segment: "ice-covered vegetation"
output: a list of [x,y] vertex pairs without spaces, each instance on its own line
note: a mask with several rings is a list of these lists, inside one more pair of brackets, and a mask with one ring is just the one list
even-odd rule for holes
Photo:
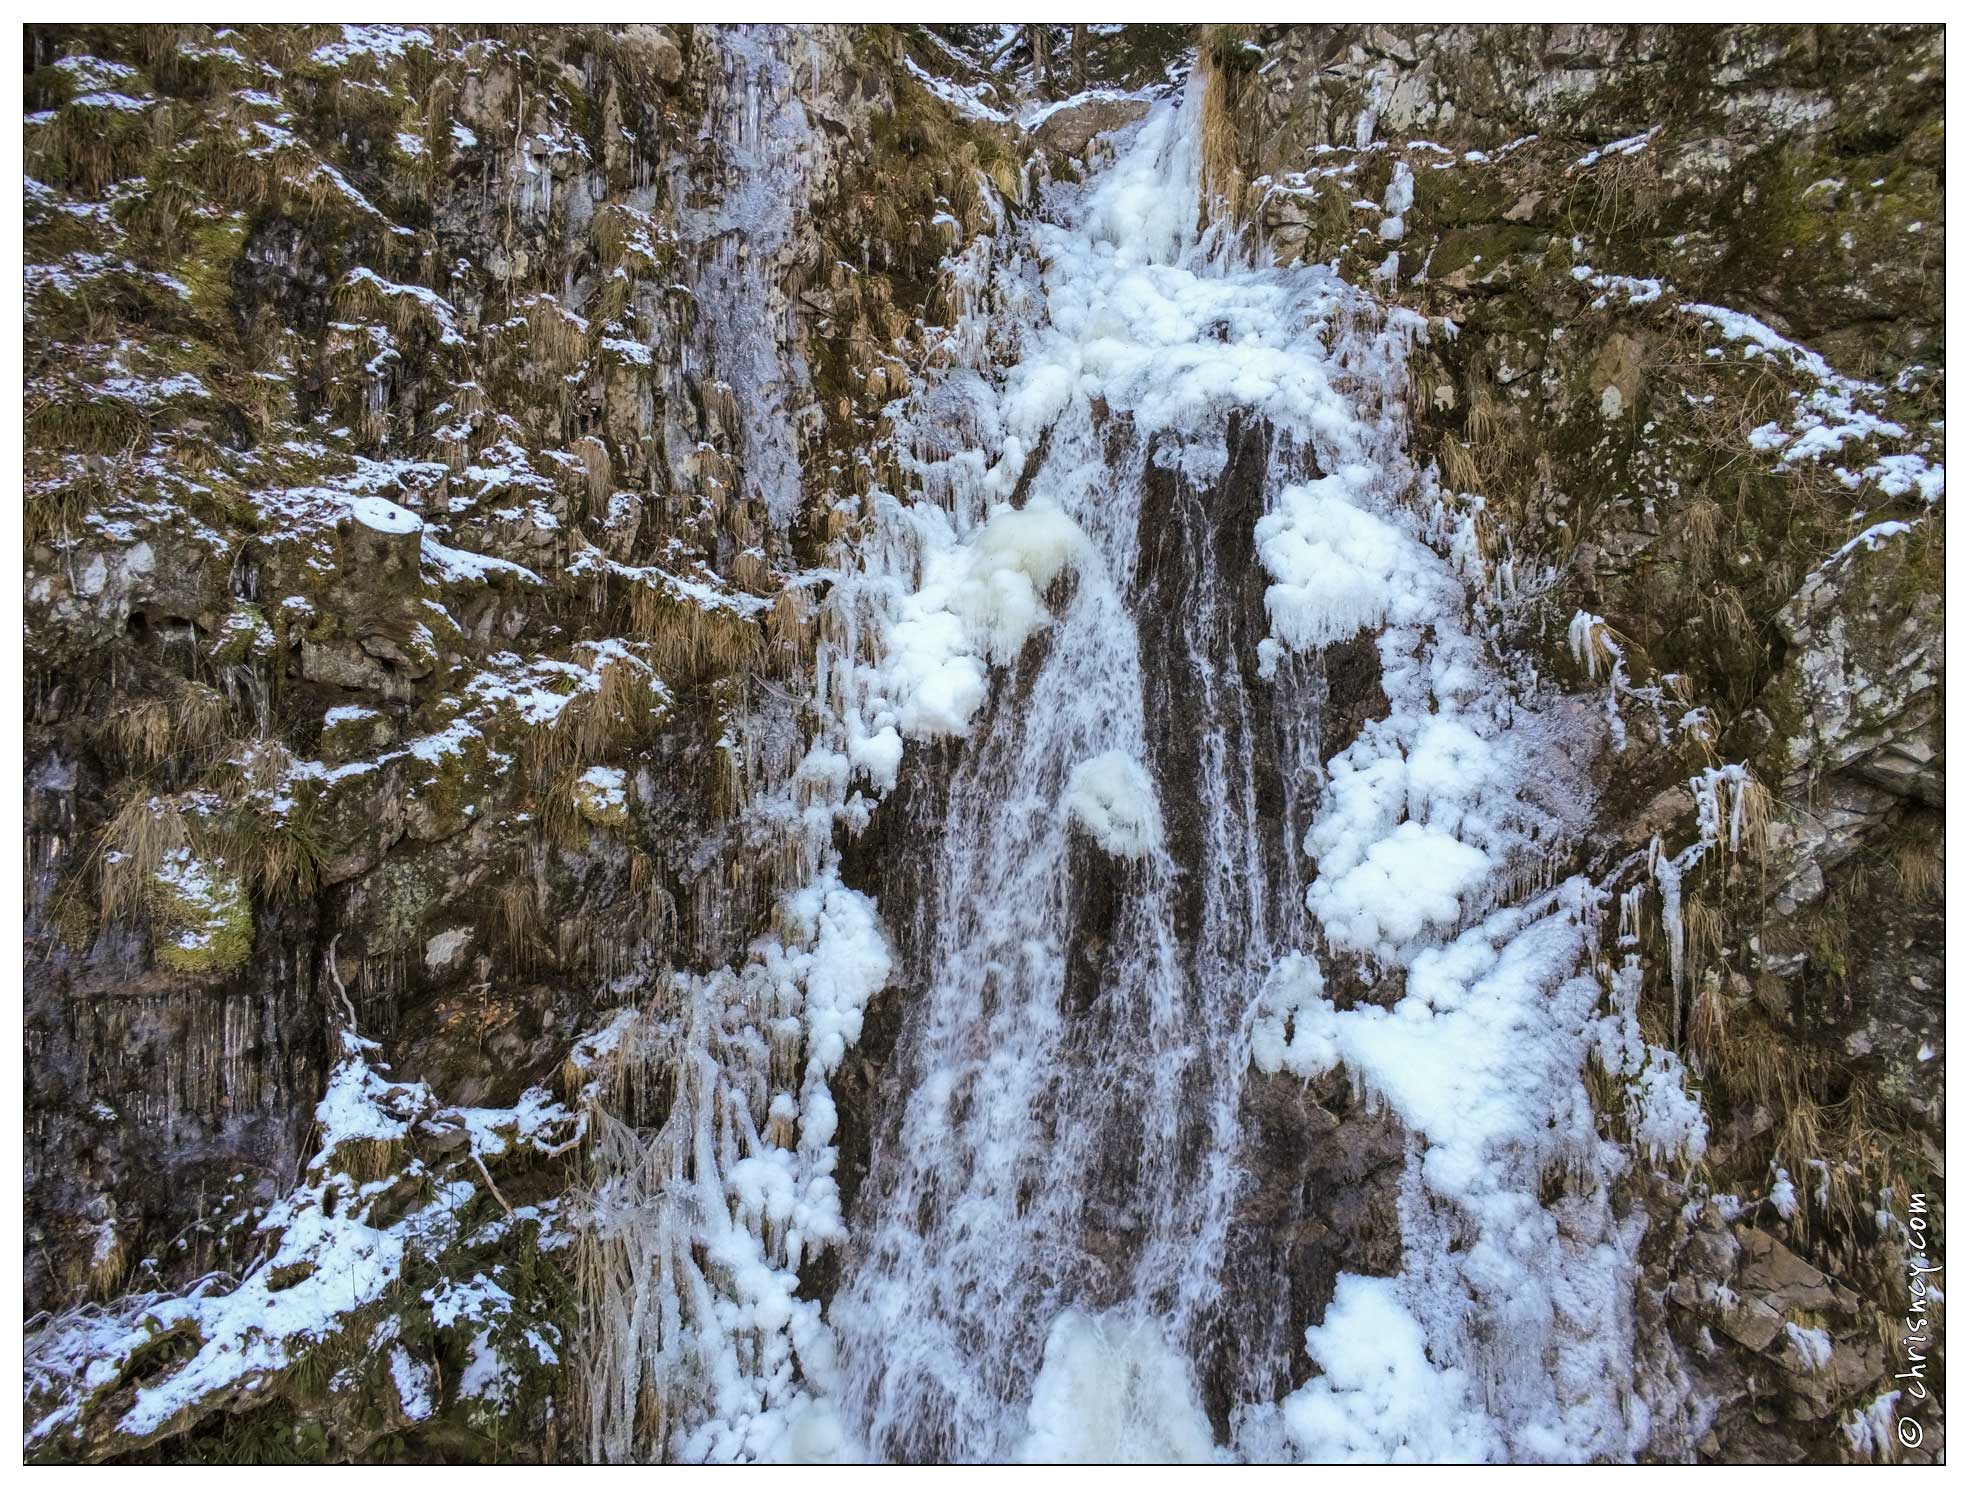
[[486,1163],[519,1152],[563,1151],[581,1141],[587,1120],[537,1089],[508,1110],[444,1106],[423,1083],[391,1080],[374,1062],[378,1046],[342,1022],[339,1057],[314,1115],[318,1147],[296,1186],[265,1211],[252,1229],[266,1240],[241,1277],[207,1276],[183,1294],[133,1294],[111,1308],[83,1307],[55,1319],[32,1334],[27,1348],[28,1448],[41,1450],[71,1434],[114,1432],[137,1446],[213,1413],[296,1389],[305,1359],[339,1347],[353,1362],[322,1387],[328,1394],[379,1400],[402,1420],[419,1421],[434,1409],[429,1367],[392,1345],[399,1310],[427,1285],[431,1325],[441,1334],[458,1329],[474,1363],[451,1387],[452,1396],[486,1400],[496,1416],[501,1386],[520,1362],[554,1364],[560,1336],[535,1299],[523,1307],[501,1282],[501,1266],[472,1260],[484,1238],[471,1223],[476,1203],[489,1193],[542,1251],[564,1248],[571,1238],[552,1208],[512,1211],[495,1187]]

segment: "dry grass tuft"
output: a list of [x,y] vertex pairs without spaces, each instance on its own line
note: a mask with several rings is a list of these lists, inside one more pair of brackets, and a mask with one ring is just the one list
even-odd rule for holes
[[101,830],[100,875],[102,917],[106,922],[137,911],[144,903],[149,884],[170,854],[192,847],[192,826],[177,797],[133,791]]
[[1589,682],[1597,681],[1603,673],[1610,673],[1631,643],[1600,616],[1577,615],[1569,628],[1569,644],[1574,661],[1583,669]]
[[94,734],[99,743],[137,772],[146,772],[168,761],[185,761],[192,769],[200,768],[226,737],[233,713],[232,705],[216,690],[196,682],[183,682],[169,700],[157,698],[140,700],[114,711],[99,723]]
[[453,148],[451,129],[457,87],[449,76],[440,75],[434,82],[426,98],[424,117],[425,160],[429,162],[434,172],[442,169],[451,156]]
[[605,509],[613,484],[612,464],[606,443],[590,434],[577,441],[574,448],[582,463],[586,478],[586,491],[590,510],[598,512]]
[[1685,977],[1692,983],[1700,979],[1705,969],[1719,969],[1725,929],[1725,918],[1721,909],[1697,894],[1686,899],[1682,909]]
[[70,102],[53,111],[55,116],[30,133],[26,151],[30,170],[37,177],[90,197],[99,196],[110,184],[136,173],[153,147],[150,127],[142,114],[118,108],[95,106]]
[[731,672],[749,665],[760,648],[763,635],[759,626],[734,608],[700,604],[690,597],[675,595],[660,580],[639,582],[631,591],[631,623],[636,632],[649,643],[659,671],[695,675],[712,671]]
[[357,1138],[340,1143],[334,1150],[334,1164],[359,1184],[373,1183],[397,1171],[402,1159],[404,1146],[401,1140],[388,1138]]
[[116,1296],[127,1273],[130,1261],[130,1248],[121,1230],[105,1220],[91,1259],[88,1283],[89,1293],[98,1300],[107,1300]]
[[1720,505],[1706,496],[1697,496],[1682,509],[1677,520],[1685,559],[1692,569],[1707,569],[1715,554],[1722,515]]
[[521,307],[527,323],[531,351],[540,362],[559,373],[571,372],[588,355],[589,327],[581,318],[571,313],[551,295],[541,292],[530,297]]
[[1446,436],[1442,441],[1438,454],[1441,470],[1441,484],[1457,493],[1480,494],[1484,481],[1476,457],[1470,446],[1455,438]]
[[540,918],[531,878],[516,875],[498,888],[494,900],[494,912],[499,931],[505,942],[508,958],[513,968],[523,970],[536,964],[540,947]]
[[1729,1036],[1730,1022],[1722,975],[1712,968],[1709,975],[1698,979],[1687,1019],[1687,1051],[1697,1072],[1705,1072],[1718,1049]]
[[[580,845],[588,836],[588,824],[579,811],[576,787],[581,773],[579,767],[571,766],[557,772],[544,790],[540,793],[537,820],[539,831],[544,838],[562,848],[572,848]],[[564,921],[557,929],[566,932]]]
[[1256,30],[1244,26],[1218,25],[1210,28],[1205,44],[1198,48],[1198,65],[1203,77],[1201,148],[1204,187],[1202,207],[1204,225],[1223,217],[1235,222],[1245,199],[1246,174],[1241,163],[1236,127],[1240,97],[1246,86],[1244,74],[1234,66],[1241,55],[1242,43]]
[[735,554],[731,564],[731,578],[737,586],[753,594],[764,594],[770,587],[771,576],[767,559],[763,551],[756,547],[748,547]]
[[1929,836],[1910,836],[1901,842],[1894,851],[1893,872],[1896,884],[1902,893],[1910,899],[1932,899],[1941,896],[1944,880],[1944,865],[1939,843]]
[[776,654],[789,669],[804,668],[812,659],[815,641],[815,616],[812,598],[804,588],[788,587],[780,591],[766,617],[767,634]]
[[320,888],[328,851],[315,825],[313,811],[308,805],[297,803],[281,814],[241,809],[229,815],[225,829],[228,862],[236,864],[248,883],[270,902],[307,898]]
[[135,404],[121,397],[73,397],[32,403],[25,412],[24,439],[30,449],[75,451],[104,456],[126,456],[149,441],[151,430],[149,419]]
[[233,705],[221,692],[198,683],[188,682],[181,687],[172,704],[172,723],[175,747],[179,752],[201,755],[211,751],[226,735],[233,720]]
[[1762,782],[1751,775],[1740,785],[1737,807],[1738,850],[1753,855],[1761,865],[1768,855],[1774,799]]
[[147,770],[161,763],[172,752],[172,707],[163,699],[147,699],[132,703],[111,713],[98,724],[96,732],[97,740],[138,771]]
[[595,647],[576,648],[577,659],[585,650],[594,669],[595,686],[574,695],[552,722],[533,731],[526,740],[528,765],[536,776],[544,776],[574,765],[594,764],[654,732],[667,716],[667,695],[653,668],[641,659],[625,655],[601,655]]

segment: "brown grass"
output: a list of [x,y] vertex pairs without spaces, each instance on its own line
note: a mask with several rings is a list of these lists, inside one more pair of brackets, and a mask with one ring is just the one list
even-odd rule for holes
[[1687,1050],[1697,1074],[1706,1073],[1712,1058],[1729,1036],[1730,1023],[1723,975],[1712,970],[1712,975],[1696,981],[1687,1021]]
[[1210,28],[1204,45],[1199,46],[1197,66],[1203,77],[1201,148],[1203,185],[1202,212],[1205,224],[1221,217],[1235,223],[1242,213],[1247,177],[1240,158],[1236,124],[1245,83],[1242,75],[1224,62],[1255,28],[1220,24]]
[[673,594],[659,578],[636,583],[630,595],[631,623],[637,634],[648,641],[660,672],[696,675],[711,671],[730,672],[749,665],[763,641],[761,627],[735,610],[701,605],[689,598]]
[[116,1295],[128,1270],[130,1261],[130,1248],[121,1229],[113,1227],[113,1222],[104,1222],[111,1225],[109,1244],[100,1248],[92,1258],[88,1281],[89,1293],[98,1300],[108,1300]]
[[140,774],[171,760],[188,761],[196,769],[225,737],[232,720],[233,708],[223,695],[204,684],[183,682],[170,699],[144,699],[120,708],[99,722],[95,732],[97,741]]
[[1631,648],[1632,643],[1601,618],[1597,618],[1583,630],[1583,634],[1574,649],[1574,659],[1584,671],[1589,682],[1597,681],[1603,673],[1609,673],[1619,657]]
[[142,906],[151,880],[169,854],[192,846],[192,827],[177,798],[134,790],[100,831],[100,859],[101,915],[106,922],[134,912]]
[[298,802],[281,814],[238,808],[228,817],[225,829],[228,862],[237,866],[245,880],[266,899],[276,902],[310,897],[320,888],[328,851],[316,828],[312,807]]
[[172,725],[170,704],[161,699],[148,699],[131,703],[110,714],[99,723],[96,730],[96,739],[139,771],[147,770],[162,762],[171,753]]
[[1937,843],[1927,836],[1905,838],[1895,849],[1892,869],[1896,885],[1903,894],[1911,899],[1931,899],[1941,896],[1944,879],[1943,859]]
[[1696,496],[1678,513],[1677,522],[1685,560],[1692,569],[1706,570],[1715,554],[1722,518],[1722,508],[1707,496]]
[[359,1184],[372,1183],[395,1172],[401,1163],[404,1147],[401,1139],[381,1138],[356,1138],[337,1145],[333,1157],[336,1166]]
[[[662,724],[667,712],[665,692],[653,669],[631,658],[611,657],[596,664],[596,687],[573,696],[551,724],[533,730],[526,743],[529,768],[540,777],[570,766],[599,763],[610,754],[650,734]],[[594,648],[576,647],[577,658],[586,650],[590,663],[597,657]]]
[[574,448],[582,463],[586,478],[586,491],[590,510],[599,512],[605,508],[613,486],[612,466],[607,446],[601,439],[590,434],[577,441]]
[[731,565],[731,578],[736,585],[750,593],[763,594],[769,589],[771,576],[767,559],[763,551],[755,547],[743,549],[734,555]]
[[813,602],[807,590],[798,586],[780,589],[766,617],[767,634],[775,652],[790,669],[806,666],[814,654],[815,619]]
[[144,116],[115,108],[104,108],[67,103],[55,111],[54,118],[30,134],[27,149],[30,172],[40,178],[90,197],[97,196],[114,182],[136,173],[152,149],[151,128]]
[[505,942],[510,963],[516,969],[526,969],[537,962],[540,945],[540,919],[531,877],[517,873],[496,890],[494,901],[495,919]]
[[[588,827],[577,806],[576,784],[581,776],[579,767],[571,766],[557,772],[539,796],[537,824],[543,838],[563,848],[574,848],[586,840]],[[565,931],[566,925],[563,921],[558,930]]]
[[529,297],[521,307],[528,325],[530,349],[539,362],[562,374],[572,370],[588,356],[589,330],[552,296],[543,292]]

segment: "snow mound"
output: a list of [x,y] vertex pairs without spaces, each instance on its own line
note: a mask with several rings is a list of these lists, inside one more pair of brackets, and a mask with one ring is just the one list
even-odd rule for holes
[[[1070,564],[1078,563],[1088,551],[1087,539],[1073,519],[1051,502],[1036,501],[1021,510],[1002,504],[961,544],[940,511],[924,511],[918,526],[926,549],[922,586],[902,602],[889,636],[884,682],[888,693],[900,701],[900,734],[920,738],[964,734],[985,696],[987,665],[1013,662],[1029,638],[1052,621],[1043,594]],[[869,766],[892,773],[891,749],[884,740]]]
[[1258,552],[1276,581],[1266,592],[1266,606],[1276,638],[1296,649],[1322,648],[1384,623],[1397,600],[1396,581],[1412,543],[1405,535],[1347,499],[1348,482],[1338,476],[1287,488],[1279,494],[1278,507],[1259,521],[1255,533]]
[[1162,845],[1163,827],[1154,785],[1140,765],[1122,750],[1109,750],[1074,767],[1061,802],[1062,809],[1091,835],[1105,853],[1138,861]]
[[421,531],[423,524],[422,519],[414,513],[383,498],[374,496],[359,496],[351,499],[349,505],[351,513],[358,522],[374,531],[390,534],[407,534]]
[[1461,1368],[1438,1368],[1428,1358],[1423,1330],[1398,1295],[1398,1280],[1341,1274],[1323,1322],[1306,1330],[1307,1352],[1323,1372],[1283,1402],[1281,1415],[1285,1431],[1306,1461],[1396,1463],[1481,1462],[1503,1457],[1492,1423],[1471,1402],[1471,1380]]

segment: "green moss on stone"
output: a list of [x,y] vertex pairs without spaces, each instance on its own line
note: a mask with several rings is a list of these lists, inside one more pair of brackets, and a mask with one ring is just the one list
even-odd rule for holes
[[219,860],[202,860],[183,850],[169,858],[148,886],[147,900],[155,928],[154,954],[158,964],[178,973],[212,976],[234,971],[250,958],[254,941],[254,922],[248,897],[238,878]]

